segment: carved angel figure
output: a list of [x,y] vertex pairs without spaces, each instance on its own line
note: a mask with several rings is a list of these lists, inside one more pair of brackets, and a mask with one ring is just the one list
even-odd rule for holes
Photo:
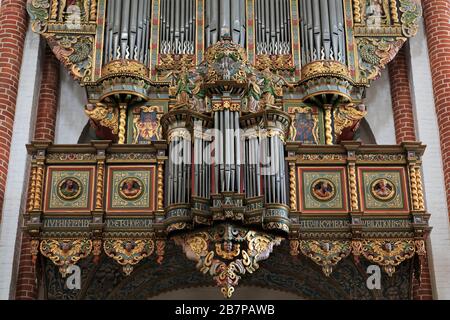
[[246,93],[247,98],[247,107],[249,112],[255,112],[259,111],[259,103],[261,96],[261,89],[256,76],[256,75],[252,73],[247,75],[247,95]]
[[192,106],[193,110],[200,112],[205,112],[207,108],[206,95],[206,90],[202,87],[204,80],[203,82],[203,78],[201,75],[197,75],[194,80],[194,87],[192,90],[193,97],[192,98]]
[[173,79],[171,81],[170,94],[176,96],[176,103],[175,108],[178,108],[189,105],[189,101],[192,93],[190,86],[194,84],[189,77],[189,71],[187,67],[183,66],[181,70],[175,70],[168,73],[166,77],[167,78],[171,77]]
[[275,105],[275,97],[283,97],[283,85],[286,85],[292,89],[293,85],[289,83],[286,79],[281,76],[272,73],[268,67],[262,73],[263,80],[262,83],[262,94],[261,107],[281,108],[276,106]]

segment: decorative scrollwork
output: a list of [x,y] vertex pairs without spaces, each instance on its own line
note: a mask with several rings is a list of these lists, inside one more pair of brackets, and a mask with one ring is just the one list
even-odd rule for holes
[[124,60],[114,60],[109,63],[103,67],[102,72],[103,77],[111,75],[117,75],[128,74],[139,75],[145,78],[148,74],[148,71],[146,67],[140,63],[136,61]]
[[118,125],[118,114],[117,109],[112,106],[109,106],[99,103],[95,105],[89,104],[85,106],[85,112],[93,121],[97,122],[101,125],[110,129],[113,134],[117,134],[119,126]]
[[246,273],[252,273],[259,268],[258,262],[267,259],[272,251],[274,246],[281,243],[282,238],[226,224],[222,224],[207,231],[181,235],[173,238],[176,244],[182,246],[184,252],[189,259],[197,262],[197,267],[201,272],[210,274],[221,289],[222,294],[227,298],[231,297],[242,275]]
[[306,79],[318,76],[325,76],[329,75],[336,76],[340,76],[349,79],[350,75],[347,66],[339,62],[329,60],[331,61],[317,61],[310,63],[306,65],[302,68],[302,75],[304,79]]
[[360,58],[360,74],[363,81],[368,81],[376,79],[380,76],[381,71],[396,55],[406,40],[406,38],[399,37],[397,38],[370,38],[366,37],[358,39],[358,46]]
[[126,275],[130,275],[133,270],[133,267],[143,259],[151,255],[154,251],[154,241],[150,239],[134,240],[128,239],[124,239],[116,240],[114,239],[104,240],[104,250],[107,256],[111,257],[118,263],[123,266],[123,270]]
[[93,245],[91,240],[85,239],[80,239],[78,240],[42,240],[40,246],[40,250],[43,255],[51,260],[55,265],[59,266],[59,270],[64,278],[67,274],[67,269],[69,265],[75,264],[81,259],[87,257],[91,253]]
[[410,37],[415,36],[419,28],[418,20],[422,14],[422,8],[419,0],[399,0],[400,4],[400,10],[402,13],[401,19],[402,25],[402,30],[405,36]]
[[367,115],[367,112],[364,105],[361,105],[357,107],[353,104],[347,104],[334,109],[333,116],[334,114],[334,133],[338,142],[341,140],[340,137],[344,130],[348,131],[355,132],[359,126],[360,121]]
[[310,258],[317,264],[322,267],[324,274],[328,277],[332,273],[332,269],[337,263],[350,254],[351,250],[351,243],[348,241],[330,241],[302,240],[299,244],[300,249],[302,253],[306,256]]
[[47,21],[49,17],[48,14],[48,9],[50,8],[50,4],[49,0],[27,0],[27,10],[30,16],[32,21],[32,29],[34,32],[41,33],[45,32],[47,28]]
[[399,265],[402,262],[413,257],[415,253],[415,245],[414,240],[362,240],[362,255],[371,262],[376,263],[383,267],[386,272],[391,277],[395,271],[395,267]]

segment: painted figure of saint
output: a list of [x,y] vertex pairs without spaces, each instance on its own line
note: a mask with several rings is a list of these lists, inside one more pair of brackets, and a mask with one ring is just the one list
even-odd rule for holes
[[139,143],[139,140],[151,141],[155,141],[159,139],[158,133],[159,127],[158,115],[156,111],[147,112],[141,111],[140,116],[136,122],[136,126],[138,131],[138,140],[134,143]]
[[392,195],[393,191],[393,186],[385,180],[383,179],[382,179],[376,183],[373,190],[377,196],[384,199],[384,198],[388,198]]
[[76,198],[79,195],[80,191],[80,186],[78,182],[73,179],[67,178],[69,179],[66,179],[60,184],[59,189],[60,194],[64,199],[68,200]]
[[319,198],[321,199],[325,199],[330,198],[333,194],[333,186],[325,180],[323,180],[314,185],[313,190],[314,194]]
[[137,197],[138,197],[141,192],[141,187],[137,180],[133,179],[134,178],[129,178],[122,182],[122,184],[120,188],[122,196],[123,196],[128,199],[133,199]]
[[299,113],[295,114],[293,125],[293,129],[294,131],[292,135],[292,140],[301,142],[307,144],[313,144],[317,143],[314,136],[315,122],[311,113],[310,112],[304,113]]

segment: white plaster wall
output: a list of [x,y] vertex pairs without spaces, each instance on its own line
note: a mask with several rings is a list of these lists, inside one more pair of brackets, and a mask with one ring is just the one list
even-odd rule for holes
[[384,69],[381,73],[381,77],[373,82],[366,92],[366,98],[364,101],[367,107],[368,111],[366,118],[375,137],[377,144],[396,144],[394,120],[393,114],[388,70]]
[[415,115],[417,139],[427,146],[423,159],[423,176],[427,210],[431,215],[430,224],[433,228],[430,236],[429,255],[432,257],[430,271],[435,281],[434,287],[436,299],[450,299],[450,232],[446,196],[438,127],[433,94],[430,68],[427,45],[422,22],[421,27],[417,36],[411,39],[409,44],[410,50],[410,77]]
[[36,113],[39,95],[41,68],[40,62],[43,52],[40,37],[29,28],[26,36],[22,66],[21,67],[20,78],[11,147],[9,165],[0,231],[0,299],[4,300],[14,297],[14,293],[17,274],[21,242],[19,229],[22,221],[19,216],[24,210],[29,171],[29,160],[25,145],[31,141],[34,132]]
[[73,80],[66,69],[61,65],[60,72],[60,91],[58,105],[57,117],[55,135],[55,144],[76,144],[88,120],[88,118],[84,112],[84,107],[87,103],[87,98],[85,89],[80,86],[80,84]]

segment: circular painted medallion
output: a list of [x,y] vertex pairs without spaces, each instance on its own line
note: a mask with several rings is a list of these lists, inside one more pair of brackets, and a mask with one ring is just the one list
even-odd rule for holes
[[336,189],[334,184],[329,180],[327,179],[321,178],[316,180],[312,183],[311,190],[312,195],[318,200],[321,201],[326,201],[330,200],[334,197],[336,193]]
[[377,199],[383,201],[389,201],[395,196],[396,192],[394,184],[389,180],[387,179],[376,179],[371,185],[371,189],[370,189],[373,196]]
[[72,177],[62,179],[58,184],[57,192],[59,197],[64,200],[74,200],[78,198],[81,194],[82,190],[82,185],[80,181],[76,178]]
[[135,177],[130,177],[132,178],[126,178],[122,180],[119,184],[119,192],[120,196],[126,200],[133,200],[137,199],[142,195],[143,189],[143,185],[142,181]]

